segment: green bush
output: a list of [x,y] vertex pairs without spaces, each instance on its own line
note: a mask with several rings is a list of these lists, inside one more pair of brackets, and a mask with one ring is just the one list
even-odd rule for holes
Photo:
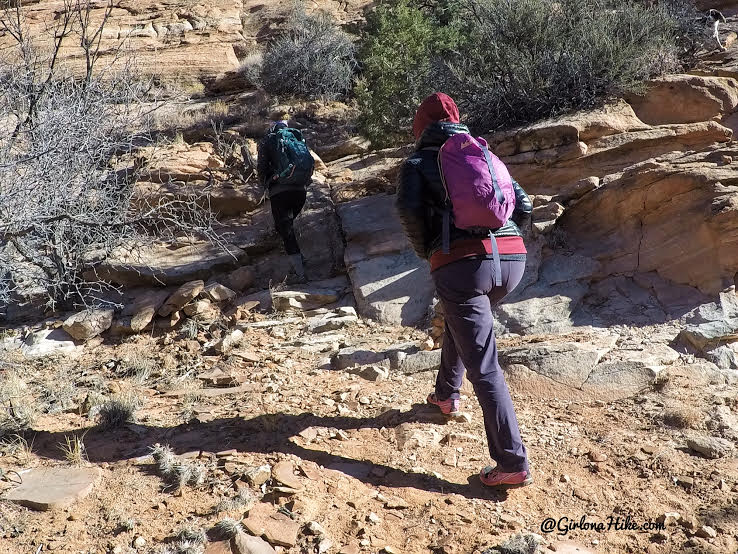
[[467,23],[464,35],[470,39],[462,45],[460,53],[450,59],[437,79],[442,86],[453,91],[470,124],[481,131],[530,122],[578,109],[593,107],[604,98],[642,90],[645,81],[655,75],[676,69],[679,64],[679,25],[662,4],[647,5],[630,0],[560,0],[555,9],[550,2],[540,0],[478,0],[459,14]]
[[655,75],[678,68],[688,54],[685,39],[694,12],[687,0],[663,0],[659,2],[628,0],[478,0],[428,0],[423,8],[413,7],[405,0],[396,0],[379,6],[369,19],[361,51],[363,80],[357,91],[361,113],[360,125],[364,133],[376,143],[396,142],[407,135],[414,110],[425,95],[434,91],[446,92],[456,99],[467,123],[478,133],[530,122],[570,111],[594,106],[606,98],[641,90],[645,81]]
[[313,99],[335,99],[350,93],[357,64],[355,56],[355,46],[349,34],[343,31],[328,14],[323,13],[308,15],[301,9],[296,8],[290,17],[286,31],[268,46],[261,61],[260,80],[264,89],[270,93],[295,95]]
[[368,15],[360,52],[362,78],[357,82],[356,93],[360,112],[359,127],[364,135],[376,146],[390,145],[409,138],[409,131],[414,113],[419,103],[432,89],[430,81],[432,67],[442,53],[451,49],[458,39],[456,32],[458,25],[454,22],[443,22],[444,10],[438,9],[430,13],[414,5],[408,0],[383,2]]

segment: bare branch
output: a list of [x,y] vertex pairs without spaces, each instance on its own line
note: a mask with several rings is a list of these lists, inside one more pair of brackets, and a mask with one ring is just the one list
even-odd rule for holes
[[[129,257],[158,242],[174,242],[199,236],[225,247],[214,231],[208,196],[199,193],[174,197],[149,197],[135,185],[147,165],[140,163],[136,148],[150,143],[151,114],[161,105],[150,99],[152,83],[135,78],[130,61],[120,57],[120,48],[111,55],[114,65],[101,66],[101,36],[112,11],[112,2],[106,3],[99,26],[94,17],[91,0],[65,0],[64,9],[52,30],[52,51],[42,54],[28,35],[21,7],[13,7],[0,12],[0,24],[16,42],[16,50],[0,52],[0,115],[0,207],[0,314],[18,293],[32,288],[44,290],[50,307],[88,306],[104,302],[114,286],[99,279],[97,268],[122,252]],[[73,34],[78,35],[86,60],[85,73],[76,79],[60,62],[60,49]]]

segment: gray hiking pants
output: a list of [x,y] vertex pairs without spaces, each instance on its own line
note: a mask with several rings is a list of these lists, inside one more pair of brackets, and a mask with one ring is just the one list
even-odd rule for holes
[[448,264],[437,269],[432,274],[445,314],[445,335],[443,344],[441,366],[436,380],[435,392],[439,400],[458,398],[465,371],[469,380],[472,384],[482,409],[490,456],[497,464],[500,471],[513,472],[528,470],[527,453],[522,441],[511,397],[498,360],[493,323],[492,308],[517,286],[524,274],[525,261],[501,261],[502,287],[495,287],[494,261],[482,259],[465,259]]

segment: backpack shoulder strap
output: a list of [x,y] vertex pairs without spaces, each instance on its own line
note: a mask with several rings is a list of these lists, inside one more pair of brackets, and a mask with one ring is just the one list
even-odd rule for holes
[[496,173],[490,153],[488,148],[484,144],[478,143],[482,151],[489,169],[492,180],[493,187],[495,192],[495,196],[497,200],[500,204],[504,204],[505,198],[499,185]]
[[305,142],[304,141],[303,135],[301,130],[294,128],[285,128],[284,131],[289,133],[296,139],[301,142]]

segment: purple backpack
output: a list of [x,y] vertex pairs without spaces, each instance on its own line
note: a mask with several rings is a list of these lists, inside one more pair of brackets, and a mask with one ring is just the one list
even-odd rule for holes
[[[493,231],[503,226],[511,215],[515,207],[515,196],[512,179],[505,165],[493,154],[489,151],[487,142],[481,137],[475,138],[465,132],[453,135],[445,141],[439,150],[438,161],[441,176],[451,207],[455,226],[460,229],[481,229]],[[450,246],[450,210],[444,214],[443,249],[447,254]],[[497,268],[499,261],[496,240],[491,241]]]

